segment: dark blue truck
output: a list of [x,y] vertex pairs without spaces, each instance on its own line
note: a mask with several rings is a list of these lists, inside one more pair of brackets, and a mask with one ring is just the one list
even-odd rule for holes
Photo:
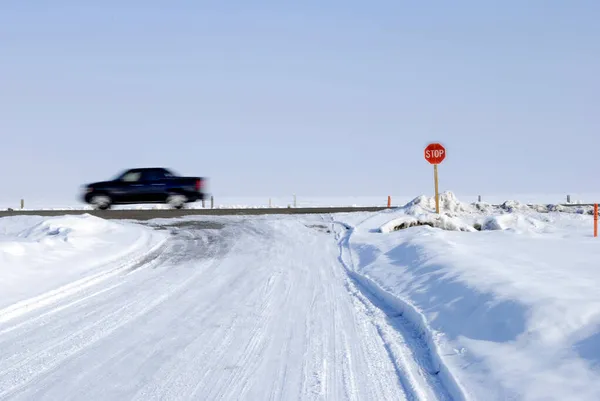
[[91,183],[86,185],[83,200],[98,209],[105,210],[114,205],[160,203],[166,203],[177,209],[183,208],[187,203],[205,199],[204,184],[206,180],[202,177],[179,177],[166,168],[133,168],[125,171],[112,180]]

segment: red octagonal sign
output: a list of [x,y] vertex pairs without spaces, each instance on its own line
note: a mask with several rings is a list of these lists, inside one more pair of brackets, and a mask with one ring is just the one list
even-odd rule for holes
[[439,143],[431,143],[425,148],[424,152],[425,158],[429,163],[434,165],[442,163],[446,156],[446,151],[444,147]]

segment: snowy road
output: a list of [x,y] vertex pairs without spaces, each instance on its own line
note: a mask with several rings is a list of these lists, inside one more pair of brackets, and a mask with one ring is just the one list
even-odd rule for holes
[[372,303],[353,283],[339,259],[342,228],[323,223],[323,227],[311,227],[306,220],[243,218],[231,220],[221,227],[195,221],[162,228],[173,231],[173,236],[160,251],[128,270],[45,303],[33,304],[0,323],[0,400],[299,400],[442,400],[450,398],[428,369],[425,346],[403,324],[401,317],[389,317]]

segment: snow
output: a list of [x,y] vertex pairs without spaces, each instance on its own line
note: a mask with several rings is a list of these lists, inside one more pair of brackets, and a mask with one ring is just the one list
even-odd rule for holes
[[[398,337],[390,328],[371,324],[372,315],[378,312],[356,291],[352,293],[337,259],[338,248],[330,233],[310,222],[286,219],[236,217],[229,219],[210,218],[211,228],[195,227],[205,222],[191,219],[174,226],[168,222],[155,223],[172,233],[166,251],[155,257],[150,268],[143,266],[72,294],[52,304],[33,305],[30,313],[0,323],[0,399],[23,400],[36,399],[135,400],[230,399],[412,400],[414,394],[431,395],[443,394],[434,376],[417,388],[403,373],[416,364],[407,359],[407,365],[391,357],[385,339]],[[222,229],[212,228],[218,223],[225,224]]]
[[[348,263],[355,277],[387,303],[406,316],[420,333],[428,338],[430,349],[449,388],[454,386],[469,399],[565,400],[576,394],[578,400],[600,400],[600,292],[600,241],[593,237],[592,215],[584,214],[549,212],[542,213],[517,207],[509,211],[498,208],[492,213],[479,211],[446,194],[444,208],[452,217],[430,217],[436,205],[432,199],[418,198],[404,208],[389,212],[345,219],[352,227],[347,244],[349,252]],[[395,231],[401,222],[432,221],[447,223],[434,228],[426,224]],[[479,224],[481,230],[458,230]]]
[[599,400],[600,396],[600,238],[594,238],[590,207],[528,206],[526,201],[507,200],[495,203],[462,202],[451,191],[441,195],[442,214],[436,215],[434,198],[423,196],[407,200],[404,206],[375,213],[341,213],[333,215],[199,216],[151,221],[147,224],[99,219],[89,215],[48,218],[20,216],[0,219],[0,386],[0,399],[126,399],[207,399],[480,400]]
[[23,306],[17,302],[54,290],[78,280],[88,280],[101,277],[133,264],[158,247],[166,240],[165,234],[129,223],[109,221],[89,215],[44,218],[37,216],[21,216],[5,217],[0,219],[0,295],[0,321],[7,310],[1,309],[9,305]]

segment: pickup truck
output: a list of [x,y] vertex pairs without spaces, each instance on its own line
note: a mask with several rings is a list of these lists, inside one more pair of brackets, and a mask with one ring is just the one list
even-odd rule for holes
[[201,177],[179,177],[166,168],[135,168],[124,171],[112,180],[92,183],[85,185],[84,202],[93,205],[96,209],[107,210],[113,205],[161,203],[166,203],[174,208],[181,209],[188,203],[205,199],[204,186],[205,179]]

